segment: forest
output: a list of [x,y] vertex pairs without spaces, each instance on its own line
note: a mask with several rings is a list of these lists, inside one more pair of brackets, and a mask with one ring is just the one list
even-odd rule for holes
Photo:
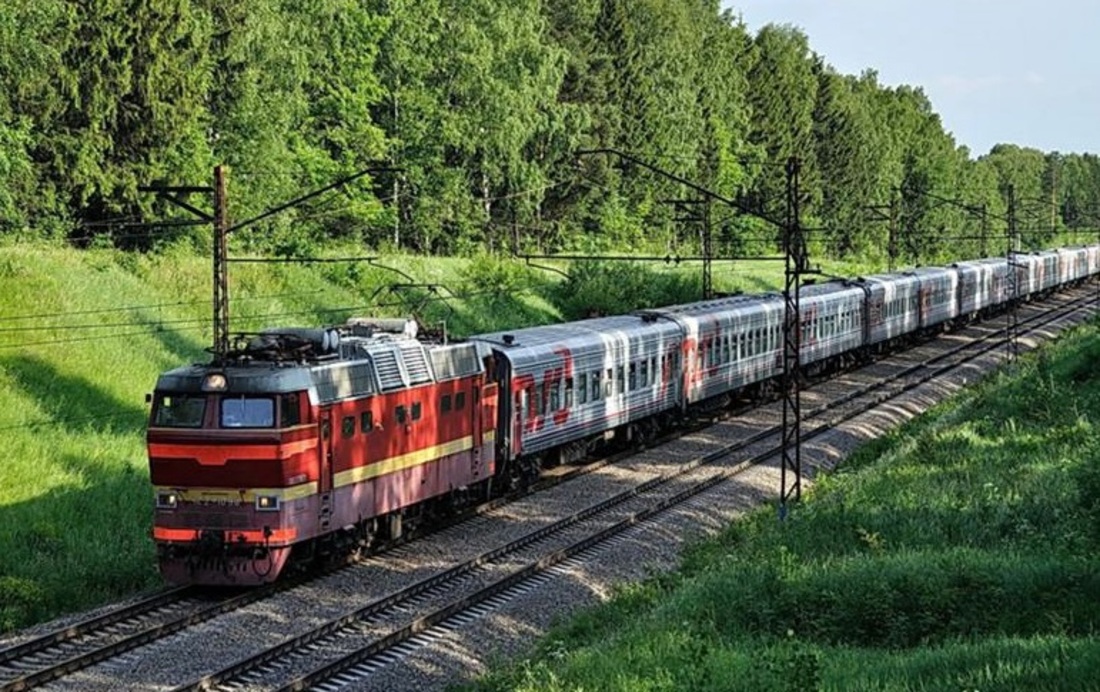
[[716,0],[320,0],[147,0],[4,0],[0,13],[0,235],[149,251],[177,242],[208,248],[210,227],[147,189],[152,186],[209,186],[215,164],[229,167],[230,215],[242,220],[348,176],[370,171],[336,190],[242,230],[233,237],[233,252],[305,256],[334,239],[376,250],[459,256],[477,251],[535,253],[636,251],[684,256],[699,251],[703,212],[695,185],[724,200],[706,210],[717,256],[771,254],[787,204],[785,167],[793,156],[800,162],[800,219],[813,254],[833,258],[883,258],[893,226],[901,261],[912,263],[1004,253],[1010,219],[1027,249],[1062,239],[1094,240],[1100,224],[1100,158],[1090,153],[1043,152],[1016,142],[973,153],[953,139],[920,86],[885,86],[873,71],[841,75],[814,51],[809,37],[795,27],[769,25],[754,33]]

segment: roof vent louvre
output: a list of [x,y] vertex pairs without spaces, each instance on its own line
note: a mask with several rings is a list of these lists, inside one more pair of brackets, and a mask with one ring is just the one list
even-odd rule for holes
[[433,375],[423,347],[419,342],[411,341],[402,341],[397,344],[403,359],[410,384],[419,384],[433,381]]
[[370,348],[369,351],[381,386],[384,392],[406,387],[406,378],[398,358],[398,352],[391,347],[389,348]]

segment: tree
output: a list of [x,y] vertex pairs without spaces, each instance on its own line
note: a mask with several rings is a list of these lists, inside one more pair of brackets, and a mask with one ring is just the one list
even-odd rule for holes
[[814,114],[814,130],[816,142],[816,155],[822,182],[822,202],[820,214],[828,234],[832,253],[842,257],[883,257],[887,246],[885,224],[870,224],[868,216],[868,207],[890,205],[893,197],[892,186],[886,181],[886,151],[885,130],[876,123],[873,100],[878,87],[874,73],[865,73],[860,79],[841,76],[818,59],[814,64],[818,80],[818,96]]
[[748,74],[752,124],[749,141],[761,149],[765,160],[749,196],[749,204],[775,217],[782,218],[786,196],[786,180],[783,165],[791,156],[801,160],[804,221],[811,223],[817,211],[821,196],[816,166],[813,113],[817,100],[818,85],[806,34],[791,26],[767,25],[758,32],[753,43],[754,54]]
[[1049,205],[1044,199],[1043,179],[1047,169],[1046,157],[1040,150],[1005,144],[996,144],[983,159],[989,163],[997,173],[998,185],[1007,210],[1010,193],[1014,196],[1017,224],[1023,248],[1036,248],[1042,245],[1049,234]]
[[536,216],[543,189],[550,185],[556,139],[561,137],[564,119],[555,101],[565,67],[565,53],[545,40],[546,26],[537,2],[432,0],[425,2],[393,1],[382,8],[391,22],[386,38],[381,72],[389,103],[375,112],[389,136],[395,160],[404,168],[404,184],[413,197],[403,202],[401,220],[417,234],[396,239],[425,251],[465,250],[488,240],[502,241],[496,229],[515,215]]

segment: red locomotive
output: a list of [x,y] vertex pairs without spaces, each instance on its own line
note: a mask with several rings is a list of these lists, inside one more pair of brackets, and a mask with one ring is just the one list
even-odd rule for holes
[[427,344],[417,340],[412,322],[353,320],[342,330],[270,329],[237,350],[221,365],[195,365],[166,372],[157,382],[147,440],[156,504],[153,533],[163,576],[174,583],[251,585],[274,580],[284,569],[293,548],[298,558],[335,543],[368,544],[377,536],[397,537],[408,507],[427,512],[433,503],[485,496],[495,469],[496,385],[487,381],[483,348],[475,344]]

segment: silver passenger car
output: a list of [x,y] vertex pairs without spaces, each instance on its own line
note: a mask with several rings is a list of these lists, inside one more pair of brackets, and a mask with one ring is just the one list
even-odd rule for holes
[[802,363],[810,364],[847,352],[855,352],[863,346],[865,337],[864,328],[866,301],[864,289],[846,282],[829,282],[804,286],[800,292],[800,312],[801,336],[800,357]]
[[916,276],[903,274],[884,274],[868,276],[855,281],[856,285],[862,286],[866,294],[866,344],[871,345],[879,344],[909,333],[916,331],[919,325],[919,293],[920,281]]
[[1041,290],[1040,271],[1041,264],[1039,259],[1036,255],[1024,253],[1013,253],[1010,257],[1010,262],[1016,271],[1016,278],[1015,287],[1010,285],[1007,289],[1007,299],[1025,299]]
[[1039,282],[1037,290],[1046,291],[1053,289],[1059,285],[1060,269],[1060,254],[1056,251],[1043,251],[1036,253],[1039,259]]
[[1087,271],[1086,275],[1089,276],[1100,273],[1100,245],[1090,245],[1085,248],[1087,259]]
[[490,346],[501,385],[499,429],[504,437],[502,447],[509,458],[534,454],[574,441],[585,439],[680,405],[682,334],[679,324],[644,313],[585,320],[576,322],[477,335],[470,339]]
[[936,267],[917,268],[909,272],[920,280],[919,298],[920,328],[925,329],[936,327],[956,318],[959,313],[958,291],[959,275],[955,269]]
[[736,296],[668,307],[649,311],[679,325],[684,335],[684,380],[685,404],[693,404],[776,376],[781,372],[782,336],[784,308],[783,297],[774,294]]
[[1059,284],[1063,285],[1075,282],[1087,276],[1089,272],[1089,263],[1088,250],[1083,247],[1074,247],[1070,248],[1061,248],[1057,250],[1059,257]]
[[986,309],[1003,303],[1006,298],[1008,275],[1008,262],[1003,256],[955,263],[951,266],[958,272],[959,278],[958,288],[959,316],[971,317]]

